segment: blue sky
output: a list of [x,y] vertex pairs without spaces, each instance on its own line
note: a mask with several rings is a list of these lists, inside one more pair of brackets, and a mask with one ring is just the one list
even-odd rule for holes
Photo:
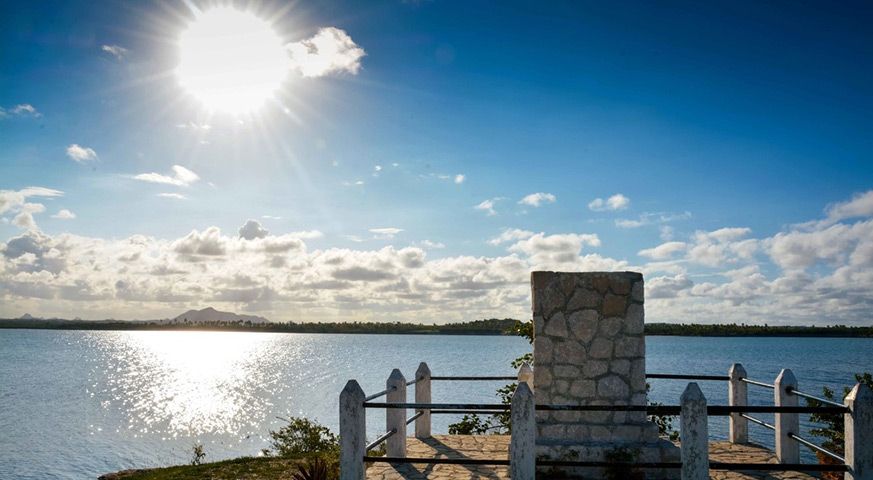
[[[558,2],[557,6],[522,3],[432,1],[234,2],[8,2],[0,12],[0,316],[161,317],[204,306],[263,315],[275,320],[453,321],[528,315],[530,270],[638,270],[647,276],[647,321],[819,324],[869,324],[873,275],[873,146],[869,143],[873,105],[873,8],[864,3],[652,2]],[[283,49],[282,82],[264,104],[242,113],[224,112],[184,85],[182,35],[202,15],[224,7],[267,21]]]

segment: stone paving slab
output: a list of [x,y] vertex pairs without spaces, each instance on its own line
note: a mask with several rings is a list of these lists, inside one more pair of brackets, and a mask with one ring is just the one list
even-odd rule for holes
[[[508,459],[509,436],[501,435],[434,435],[431,439],[421,440],[410,437],[407,444],[407,456],[412,457],[488,459]],[[367,480],[422,480],[491,479],[496,480],[509,478],[509,466],[495,466],[404,464],[392,465],[385,463],[374,463],[367,471]],[[761,463],[777,463],[773,452],[755,444],[737,445],[726,442],[715,442],[710,444],[710,458],[715,461]],[[798,472],[762,472],[758,471],[742,472],[713,470],[710,478],[714,480],[809,480],[821,478]]]

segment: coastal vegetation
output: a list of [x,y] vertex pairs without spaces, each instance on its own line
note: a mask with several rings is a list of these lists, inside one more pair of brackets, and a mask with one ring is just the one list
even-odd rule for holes
[[[401,322],[253,322],[245,320],[206,322],[190,322],[186,319],[141,321],[109,320],[92,321],[80,320],[19,318],[15,319],[0,319],[0,329],[110,330],[222,331],[247,332],[351,334],[480,335],[516,335],[516,324],[528,323],[509,318],[499,319],[495,318],[443,324],[424,324]],[[650,323],[645,325],[645,335],[650,336],[748,337],[856,337],[873,338],[873,326],[854,326],[838,325],[816,326],[783,326],[736,324],[696,324]]]

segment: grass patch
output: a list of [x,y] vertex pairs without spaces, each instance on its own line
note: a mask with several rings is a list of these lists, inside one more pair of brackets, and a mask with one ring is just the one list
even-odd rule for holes
[[184,465],[144,470],[120,472],[100,477],[104,480],[248,480],[290,480],[298,470],[297,465],[307,462],[305,458],[250,457],[243,457],[234,459],[196,465]]

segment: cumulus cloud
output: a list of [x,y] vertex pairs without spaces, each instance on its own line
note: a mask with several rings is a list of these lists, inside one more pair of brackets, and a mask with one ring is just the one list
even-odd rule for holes
[[97,153],[92,148],[83,147],[77,144],[71,144],[66,148],[66,153],[69,158],[80,164],[92,163],[98,161]]
[[673,241],[671,242],[667,242],[652,248],[640,250],[637,255],[649,257],[649,258],[663,260],[672,257],[674,254],[685,251],[687,247],[686,243],[682,242]]
[[67,209],[60,209],[57,214],[51,215],[51,218],[60,219],[74,219],[77,217],[74,213]]
[[488,240],[488,243],[495,246],[505,242],[521,240],[529,238],[536,234],[533,232],[514,228],[512,229],[506,228],[498,237]]
[[[37,227],[33,214],[45,212],[46,208],[42,203],[28,202],[27,199],[31,197],[56,197],[63,196],[64,192],[48,188],[31,186],[18,191],[12,190],[0,190],[0,215],[8,213],[16,214],[10,222],[14,225],[26,229],[36,229]],[[7,217],[2,217],[3,223],[9,223],[10,221]]]
[[133,176],[134,179],[147,182],[173,185],[176,186],[189,186],[201,178],[192,171],[180,165],[172,165],[172,176],[155,173],[144,173]]
[[596,198],[588,204],[589,209],[596,211],[618,211],[626,209],[629,205],[630,199],[626,196],[620,193],[618,193],[605,200],[601,198]]
[[844,219],[873,217],[873,189],[868,191],[854,195],[852,199],[848,201],[834,204],[827,207],[826,210],[827,217],[825,221],[829,223],[834,223]]
[[527,205],[534,207],[538,207],[544,203],[553,203],[556,201],[556,197],[550,193],[537,192],[526,196],[517,203]]
[[486,211],[488,216],[493,216],[498,213],[494,210],[494,204],[499,201],[504,200],[504,197],[497,197],[489,200],[485,200],[473,207],[474,209]]
[[126,48],[116,45],[102,45],[101,50],[110,54],[120,61],[122,60],[130,54],[130,50]]
[[457,184],[461,184],[465,182],[466,178],[467,177],[463,174],[457,174],[454,178],[454,183]]
[[298,42],[288,43],[286,47],[291,58],[292,67],[305,77],[318,77],[332,74],[345,73],[356,75],[361,67],[361,60],[366,54],[364,50],[356,44],[346,32],[333,26],[319,29],[315,36]]
[[250,219],[238,230],[239,237],[248,240],[259,238],[264,238],[269,234],[268,230],[264,229],[258,221]]

